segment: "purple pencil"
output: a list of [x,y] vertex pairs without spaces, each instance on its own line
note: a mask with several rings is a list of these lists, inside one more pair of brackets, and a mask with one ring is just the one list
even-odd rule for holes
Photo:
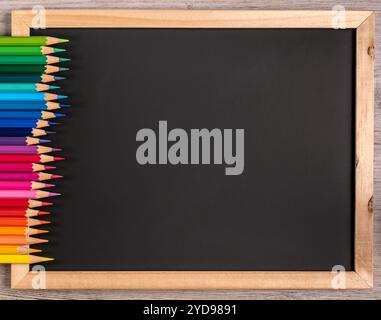
[[43,146],[22,146],[4,145],[0,145],[0,154],[41,154],[56,151],[62,151],[59,149]]
[[42,139],[31,137],[0,137],[0,146],[5,145],[14,145],[12,146],[21,145],[33,145],[50,142],[50,140]]
[[52,179],[62,178],[62,176],[54,174],[47,173],[41,172],[0,172],[0,181],[42,181]]

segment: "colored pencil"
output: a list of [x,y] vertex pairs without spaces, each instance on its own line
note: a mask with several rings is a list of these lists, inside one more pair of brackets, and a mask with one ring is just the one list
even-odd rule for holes
[[66,108],[70,106],[69,105],[48,101],[50,102],[42,101],[0,101],[0,110],[8,110],[12,111],[19,110],[54,110],[62,108]]
[[0,190],[35,190],[39,189],[46,188],[54,187],[56,185],[39,182],[33,181],[0,181]]
[[28,56],[18,55],[20,56],[10,56],[0,55],[0,65],[41,65],[58,63],[70,61],[70,59],[66,58],[45,55],[41,55],[37,56],[36,55]]
[[31,136],[36,137],[43,136],[48,134],[52,134],[55,132],[47,131],[42,129],[30,128],[0,128],[0,137],[20,137]]
[[33,253],[37,253],[43,251],[39,249],[34,249],[29,247],[28,245],[18,246],[13,246],[1,245],[0,248],[0,254],[3,255],[16,255],[21,254],[21,255]]
[[48,197],[59,196],[60,194],[58,193],[45,191],[37,190],[0,190],[0,198],[13,198],[15,199],[24,198],[39,199]]
[[17,227],[15,226],[23,227],[27,226],[31,227],[36,226],[50,224],[50,221],[41,220],[24,217],[0,217],[0,226]]
[[3,264],[30,264],[41,263],[55,260],[52,258],[48,258],[30,255],[0,255],[0,263]]
[[14,73],[19,74],[17,73],[26,74],[41,74],[45,73],[48,74],[60,72],[69,70],[70,69],[51,65],[0,65],[0,73]]
[[39,234],[49,233],[48,232],[47,230],[42,230],[25,227],[4,227],[0,226],[0,235],[22,235],[29,236]]
[[55,161],[60,161],[65,159],[61,157],[59,157],[46,155],[30,154],[0,154],[0,163],[14,163],[12,162],[21,163],[28,163],[26,162],[35,163],[43,163]]
[[4,199],[0,199],[0,207],[3,208],[33,208],[47,206],[51,206],[52,204],[53,203],[36,200],[29,199],[27,198],[22,199],[18,199],[2,198]]
[[35,172],[55,169],[57,167],[44,165],[34,163],[30,163],[26,162],[28,163],[0,163],[0,172],[15,172],[19,173],[24,172]]
[[50,93],[43,93],[37,92],[39,93],[0,93],[0,100],[5,101],[47,101],[61,99],[67,98],[67,96],[54,94]]
[[0,93],[33,93],[43,91],[59,89],[61,87],[49,85],[41,83],[0,83]]
[[0,172],[0,180],[7,181],[43,181],[47,180],[54,179],[62,178],[62,176],[54,174],[52,174],[41,172]]
[[15,82],[28,83],[32,82],[33,83],[37,83],[41,82],[45,83],[50,82],[57,81],[65,79],[64,77],[55,76],[47,74],[32,74],[28,73],[30,74],[0,74],[0,82],[4,82],[8,83],[9,82],[13,83]]
[[53,125],[57,125],[58,123],[45,120],[23,119],[7,119],[3,120],[0,120],[0,128],[43,128],[53,126]]
[[[42,139],[30,137],[0,137],[0,146],[3,145],[15,145],[13,146],[19,145],[24,146],[35,145],[37,144],[48,143],[52,141],[46,139]],[[0,113],[1,115],[1,110]]]
[[49,212],[36,210],[27,208],[28,209],[22,208],[0,208],[0,217],[36,217],[50,214]]
[[20,110],[16,111],[4,111],[0,109],[0,119],[50,119],[62,117],[66,116],[64,115],[66,114],[55,113],[47,111],[24,111]]
[[64,49],[45,46],[0,46],[0,55],[19,56],[34,56],[53,54],[63,52],[67,51]]
[[38,46],[51,45],[59,43],[67,42],[70,40],[46,36],[33,36],[17,37],[7,36],[4,36],[0,37],[0,46]]
[[24,146],[0,145],[0,154],[40,154],[52,152],[61,151],[61,149],[54,148],[43,146]]

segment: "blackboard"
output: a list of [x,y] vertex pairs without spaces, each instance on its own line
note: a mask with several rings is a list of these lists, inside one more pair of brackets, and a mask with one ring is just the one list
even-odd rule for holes
[[[47,255],[56,257],[56,261],[47,265],[48,270],[309,270],[330,271],[334,265],[342,265],[348,270],[353,270],[354,190],[354,60],[354,30],[248,30],[104,29],[51,29],[31,33],[70,38],[66,56],[72,59],[59,93],[69,95],[72,107],[53,139],[56,145],[63,148],[67,161],[60,166],[58,173],[66,177],[58,182],[58,191],[63,194],[53,209],[53,223],[49,237],[51,242],[43,248]],[[134,154],[141,143],[136,141],[136,133],[142,128],[151,128],[158,132],[159,120],[167,120],[169,128],[245,129],[245,166],[242,175],[226,176],[223,165],[139,165]]]
[[[68,95],[71,106],[53,138],[55,147],[61,147],[66,161],[58,164],[56,173],[64,176],[57,184],[56,191],[64,195],[54,200],[48,244],[39,246],[47,256],[55,257],[55,261],[44,265],[48,271],[73,272],[149,272],[273,272],[310,275],[317,271],[329,275],[337,266],[357,276],[356,248],[358,184],[358,110],[358,57],[359,43],[356,29],[300,28],[208,28],[186,27],[72,28],[69,23],[64,28],[30,29],[31,35],[46,35],[70,39],[62,56],[71,58],[57,93]],[[142,142],[137,140],[137,133],[144,128],[152,129],[159,140],[159,121],[166,121],[169,130],[180,128],[191,135],[191,129],[244,129],[244,167],[241,174],[226,175],[227,164],[213,164],[215,156],[211,158],[211,164],[138,164],[136,153]],[[329,287],[327,280],[306,285],[314,287]],[[132,287],[147,287],[136,282]],[[82,287],[93,286],[88,280]],[[191,159],[192,148],[187,149]],[[370,211],[370,202],[365,204]]]

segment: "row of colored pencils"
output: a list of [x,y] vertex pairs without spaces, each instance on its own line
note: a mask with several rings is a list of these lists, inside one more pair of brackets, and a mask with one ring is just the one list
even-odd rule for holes
[[64,117],[63,113],[52,112],[69,106],[54,101],[68,97],[48,92],[60,87],[46,83],[64,79],[51,74],[68,69],[53,65],[70,60],[53,55],[66,50],[50,46],[68,40],[42,36],[32,36],[30,37],[0,37],[0,263],[35,263],[53,260],[49,258],[31,255],[42,251],[29,246],[48,242],[47,240],[36,237],[49,232],[38,227],[51,223],[47,219],[41,220],[41,216],[51,214],[39,208],[53,204],[38,199],[60,195],[44,189],[53,187],[55,185],[44,181],[62,177],[51,173],[42,171],[56,169],[48,163],[64,159],[53,154],[62,150],[44,145],[52,141],[38,137],[50,134],[46,129],[59,124],[52,119]]

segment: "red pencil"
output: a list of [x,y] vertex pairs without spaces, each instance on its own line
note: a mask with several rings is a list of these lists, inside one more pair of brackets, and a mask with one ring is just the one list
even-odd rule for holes
[[54,203],[35,200],[34,200],[26,198],[20,199],[19,199],[4,198],[0,199],[0,207],[3,208],[10,208],[8,207],[16,208],[14,207],[21,208],[34,208],[44,206],[49,206],[53,204]]
[[36,210],[27,208],[28,209],[22,208],[0,208],[0,217],[33,217],[50,214],[49,212]]
[[30,227],[38,225],[50,224],[50,221],[40,220],[24,217],[0,217],[0,226],[28,226]]
[[0,163],[0,172],[36,172],[46,170],[51,170],[57,168],[53,166],[48,166],[39,164],[31,163]]
[[35,163],[42,163],[55,161],[64,160],[64,158],[46,155],[30,154],[0,154],[0,162],[5,163],[14,163],[12,162],[24,163],[28,162]]
[[0,190],[34,190],[53,187],[56,186],[53,184],[49,184],[41,182],[29,181],[1,181],[0,179]]

